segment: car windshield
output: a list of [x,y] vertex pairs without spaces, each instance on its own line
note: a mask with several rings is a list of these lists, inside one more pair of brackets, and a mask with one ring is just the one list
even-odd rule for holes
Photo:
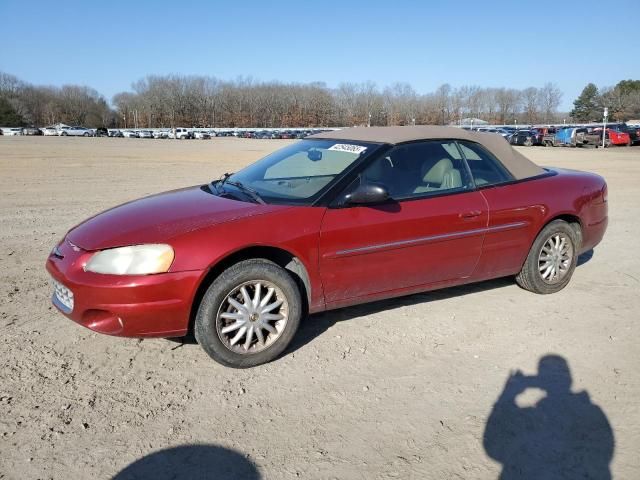
[[238,189],[238,183],[245,190],[250,189],[257,193],[264,202],[269,203],[309,205],[323,194],[339,176],[359,159],[379,148],[379,144],[342,140],[309,139],[299,141],[269,155],[240,171],[219,182],[225,190],[229,187]]

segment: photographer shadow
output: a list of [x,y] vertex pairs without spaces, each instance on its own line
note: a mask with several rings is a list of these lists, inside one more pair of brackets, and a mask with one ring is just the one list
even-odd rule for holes
[[[546,355],[540,359],[537,376],[525,376],[519,371],[509,377],[502,393],[494,405],[486,424],[483,441],[486,454],[503,465],[500,480],[517,479],[525,480],[542,479],[611,479],[609,465],[614,453],[614,438],[612,429],[605,414],[600,407],[592,403],[586,390],[575,393],[571,391],[572,378],[567,361],[562,356]],[[543,391],[546,395],[532,406],[518,406],[518,397],[529,389]]]

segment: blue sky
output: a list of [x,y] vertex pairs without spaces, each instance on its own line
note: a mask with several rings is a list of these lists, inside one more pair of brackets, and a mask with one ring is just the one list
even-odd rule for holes
[[477,0],[429,1],[256,1],[82,1],[0,0],[0,69],[36,84],[60,85],[70,83],[90,85],[110,99],[116,92],[129,90],[132,82],[148,74],[206,74],[228,79],[249,75],[256,79],[305,82],[322,80],[332,87],[344,81],[373,81],[381,87],[397,81],[410,83],[420,94],[432,91],[441,84],[513,87],[541,86],[549,80],[557,84],[564,93],[562,109],[570,109],[573,100],[590,80],[600,86],[613,85],[622,79],[640,78],[640,4],[638,0],[541,2]]

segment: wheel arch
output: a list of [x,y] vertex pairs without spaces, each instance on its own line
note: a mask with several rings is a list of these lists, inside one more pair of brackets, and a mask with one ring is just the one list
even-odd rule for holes
[[[569,224],[574,230],[578,238],[580,245],[582,245],[583,237],[583,226],[582,221],[578,215],[571,213],[561,213],[551,217],[543,224],[541,226],[533,240],[534,241],[543,229],[550,223],[556,220],[562,220]],[[579,245],[578,248],[579,251]]]
[[211,284],[224,270],[241,261],[251,259],[260,258],[272,261],[289,272],[300,289],[303,306],[303,315],[307,314],[309,304],[311,300],[311,281],[307,269],[302,261],[295,255],[287,250],[278,247],[259,245],[244,248],[230,253],[210,266],[197,288],[191,307],[188,334],[192,333],[198,308],[206,290]]

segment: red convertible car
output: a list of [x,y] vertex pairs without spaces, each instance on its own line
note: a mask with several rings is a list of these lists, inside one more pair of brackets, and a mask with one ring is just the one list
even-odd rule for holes
[[291,144],[240,171],[207,184],[150,196],[105,211],[72,228],[50,254],[46,266],[54,281],[53,304],[70,319],[96,332],[127,337],[179,337],[192,333],[210,357],[229,367],[249,367],[275,359],[291,341],[302,318],[309,314],[354,304],[511,275],[522,288],[545,295],[565,288],[574,271],[578,255],[600,243],[607,226],[607,185],[600,175],[538,166],[513,149],[500,135],[469,132],[458,128],[416,126],[357,128],[322,133]]

